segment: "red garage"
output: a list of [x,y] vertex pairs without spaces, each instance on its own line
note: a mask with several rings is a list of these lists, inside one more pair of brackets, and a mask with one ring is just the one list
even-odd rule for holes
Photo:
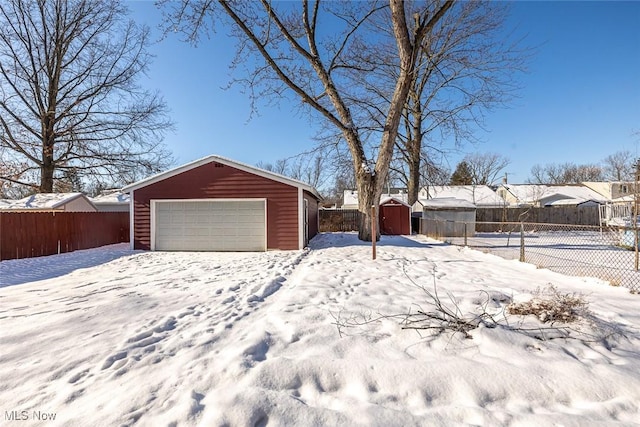
[[411,235],[411,207],[406,203],[398,199],[391,197],[381,200],[379,211],[379,225],[381,234],[390,235]]
[[314,188],[299,181],[215,155],[207,157],[159,174],[125,187],[122,191],[130,193],[131,241],[133,249],[188,251],[264,251],[270,249],[302,249],[318,231],[318,203],[321,198]]

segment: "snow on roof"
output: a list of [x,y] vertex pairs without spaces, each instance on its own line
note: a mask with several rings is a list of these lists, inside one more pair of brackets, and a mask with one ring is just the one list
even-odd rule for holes
[[388,195],[383,195],[383,198],[382,196],[379,204],[382,205],[387,203],[391,201],[395,201],[405,206],[410,207],[411,207],[406,201],[406,196],[404,201],[402,198],[398,197],[402,195],[392,195],[394,196]]
[[123,187],[121,191],[127,193],[163,180],[206,164],[213,162],[224,164],[241,170],[279,182],[306,190],[322,201],[322,198],[316,189],[308,184],[298,180],[253,166],[217,155],[210,155],[183,165],[154,175]]
[[419,201],[423,206],[424,208],[439,209],[457,209],[461,208],[468,209],[475,209],[476,205],[471,202],[467,200],[450,197],[436,197],[438,198],[426,199],[419,199]]
[[486,185],[457,185],[455,186],[428,186],[423,188],[422,194],[428,196],[424,199],[445,198],[452,198],[465,200],[478,207],[500,207],[504,206],[505,202],[498,194]]
[[634,202],[634,195],[627,195],[625,196],[619,197],[611,200],[612,203],[625,203]]
[[545,206],[575,206],[583,204],[588,203],[598,204],[598,202],[593,200],[580,199],[574,198],[571,198],[567,199],[561,199],[552,201],[548,203],[545,203]]
[[97,205],[110,204],[128,204],[130,200],[130,195],[123,193],[118,190],[114,191],[109,191],[92,198],[91,199],[92,202]]
[[84,194],[77,192],[72,193],[45,193],[35,194],[18,200],[10,201],[11,202],[2,208],[4,209],[57,209],[74,200],[81,197],[86,199],[90,204],[91,202]]
[[[513,196],[517,198],[520,203],[535,203],[543,199],[555,196],[564,196],[563,199],[576,199],[580,201],[592,200],[599,203],[607,202],[607,198],[595,191],[583,185],[552,185],[530,184],[503,184],[502,187],[506,188]],[[574,204],[581,203],[575,201],[570,204]]]
[[[405,205],[410,206],[407,202],[408,200],[408,194],[405,192],[401,193],[383,193],[381,196],[379,205],[391,199],[394,199],[399,202]],[[343,195],[343,206],[353,206],[357,207],[359,203],[358,198],[358,194],[357,190],[344,190]]]

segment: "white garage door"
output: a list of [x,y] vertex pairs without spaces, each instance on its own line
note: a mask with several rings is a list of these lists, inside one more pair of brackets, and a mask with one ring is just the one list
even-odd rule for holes
[[263,198],[258,200],[200,200],[178,201],[153,201],[155,216],[153,249],[158,250],[193,251],[266,251],[266,202]]

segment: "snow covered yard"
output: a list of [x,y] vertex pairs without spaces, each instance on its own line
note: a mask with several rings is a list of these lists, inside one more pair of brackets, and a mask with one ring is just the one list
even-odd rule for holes
[[[120,245],[56,256],[0,262],[0,420],[2,425],[205,425],[383,425],[565,425],[636,425],[640,419],[640,297],[595,279],[569,277],[476,251],[446,245],[420,237],[383,237],[378,248],[378,260],[371,260],[371,248],[349,232],[317,235],[308,251],[252,253],[186,253],[132,252]],[[405,313],[427,305],[426,294],[411,281],[433,290],[434,282],[443,303],[457,306],[463,314],[487,311],[499,318],[508,301],[529,301],[534,290],[553,283],[561,292],[584,292],[593,318],[577,326],[591,334],[590,343],[574,339],[540,340],[504,327],[472,329],[470,340],[449,332],[433,334],[401,329],[398,319],[386,319],[338,331],[336,321]],[[524,320],[519,316],[506,316],[512,327]],[[55,415],[55,420],[37,421],[38,414]],[[526,318],[526,326],[538,322]]]

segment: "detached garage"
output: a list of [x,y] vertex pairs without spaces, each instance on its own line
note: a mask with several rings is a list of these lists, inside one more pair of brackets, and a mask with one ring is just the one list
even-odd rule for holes
[[123,190],[131,195],[131,240],[133,249],[179,251],[264,251],[270,249],[292,250],[304,248],[308,242],[318,231],[318,203],[321,198],[315,189],[302,182],[218,156],[212,155],[127,186]]

